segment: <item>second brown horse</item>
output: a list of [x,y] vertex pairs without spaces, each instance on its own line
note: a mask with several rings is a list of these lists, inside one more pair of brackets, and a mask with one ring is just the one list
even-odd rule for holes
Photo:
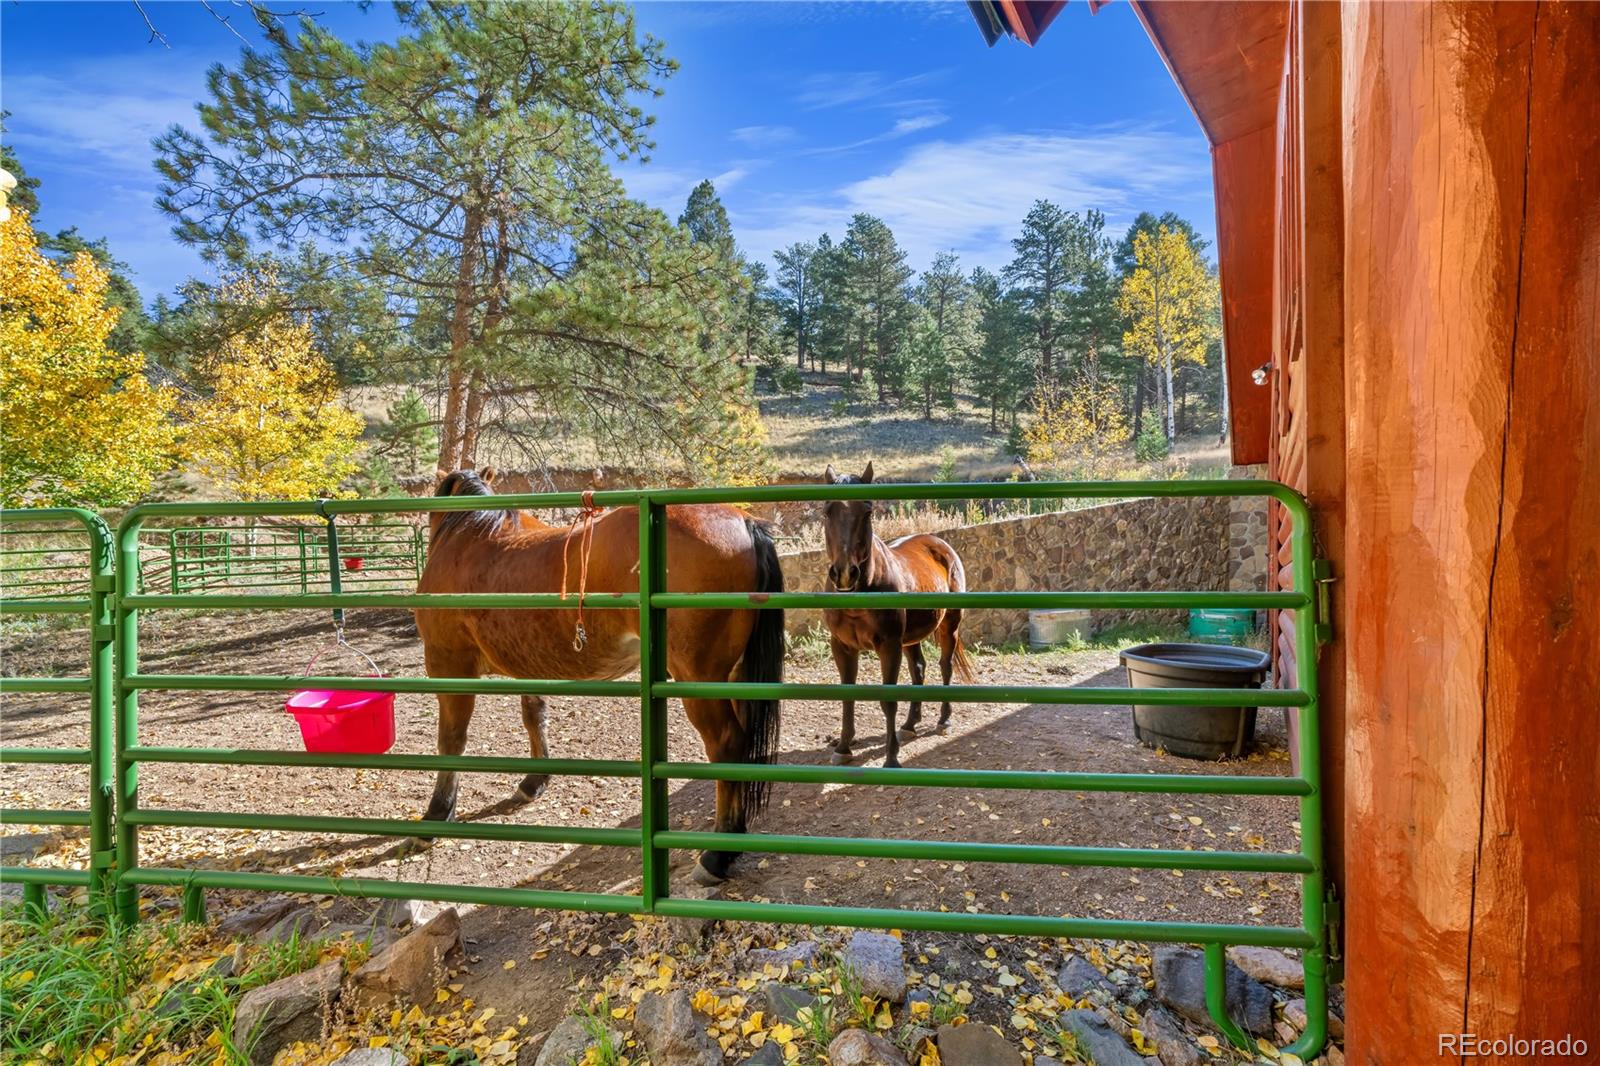
[[[916,534],[885,543],[872,530],[873,504],[869,501],[831,501],[824,506],[825,542],[829,560],[828,587],[831,592],[965,592],[962,560],[947,542],[930,534]],[[904,610],[832,609],[824,611],[834,660],[843,684],[855,684],[861,652],[871,650],[879,656],[884,684],[897,684],[903,657],[909,660],[912,684],[922,685],[926,673],[921,641],[932,635],[938,644],[942,684],[949,685],[953,670],[965,681],[972,680],[970,661],[958,635],[962,614],[959,609]],[[921,700],[912,702],[904,724],[896,731],[896,701],[882,701],[886,724],[884,766],[897,767],[899,742],[913,738],[921,718]],[[833,762],[842,763],[850,757],[855,733],[854,700],[844,700],[841,733],[834,745]],[[825,474],[828,484],[868,484],[874,479],[870,461],[861,475],[836,475],[830,465]],[[935,732],[943,733],[951,714],[951,704],[944,700]]]
[[[415,612],[429,677],[476,678],[489,672],[517,678],[602,680],[620,678],[640,663],[639,615],[635,610],[581,610],[579,594],[638,592],[639,520],[636,507],[591,514],[570,526],[549,526],[526,511],[494,507],[487,499],[483,510],[432,512],[429,556],[417,590],[424,593],[561,593],[573,597],[573,609],[420,609]],[[731,507],[683,506],[666,508],[667,589],[676,592],[778,592],[784,585],[774,544],[764,527]],[[665,638],[668,673],[677,681],[781,681],[785,648],[782,610],[668,610]],[[770,762],[779,744],[779,703],[685,698],[684,707],[712,762]],[[718,781],[716,787],[716,832],[741,833],[765,800],[765,784]],[[439,694],[438,750],[442,754],[462,754],[476,699],[472,694]],[[463,470],[444,477],[436,496],[491,496],[492,473]],[[534,758],[546,758],[544,696],[523,695],[522,716]],[[456,803],[457,773],[441,770],[425,819],[450,819]],[[722,881],[737,853],[706,852],[694,873],[704,884]],[[512,797],[511,804],[530,803],[545,788],[546,776],[529,774]]]

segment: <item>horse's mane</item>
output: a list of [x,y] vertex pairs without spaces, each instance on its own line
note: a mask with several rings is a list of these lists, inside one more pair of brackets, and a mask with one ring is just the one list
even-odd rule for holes
[[[446,512],[442,513],[433,534],[435,538],[447,532],[470,531],[479,535],[491,535],[498,532],[512,512],[502,509],[484,509]],[[434,494],[436,497],[455,496],[493,496],[493,491],[489,484],[475,469],[464,469],[453,472],[442,479]]]

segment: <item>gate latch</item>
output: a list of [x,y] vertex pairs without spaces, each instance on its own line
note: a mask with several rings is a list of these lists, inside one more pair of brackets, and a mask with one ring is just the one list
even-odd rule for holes
[[1330,560],[1323,558],[1313,559],[1313,578],[1316,588],[1314,636],[1319,646],[1329,643],[1333,638],[1330,585],[1336,580]]

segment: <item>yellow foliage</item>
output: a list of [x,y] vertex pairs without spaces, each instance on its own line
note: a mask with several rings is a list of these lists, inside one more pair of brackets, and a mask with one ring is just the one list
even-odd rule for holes
[[1023,430],[1028,462],[1033,465],[1076,477],[1098,478],[1106,476],[1106,464],[1117,457],[1128,443],[1130,431],[1123,413],[1120,395],[1114,383],[1082,377],[1063,390],[1044,388],[1036,390],[1033,421]]
[[170,465],[174,427],[168,417],[175,401],[172,389],[153,387],[144,375],[144,355],[114,353],[105,343],[121,311],[105,304],[108,273],[82,252],[64,270],[40,253],[27,213],[16,208],[0,224],[0,500],[6,505],[78,504],[117,507],[147,493],[155,475]]
[[1124,281],[1118,300],[1119,310],[1130,319],[1130,329],[1124,333],[1124,347],[1153,366],[1177,362],[1204,363],[1206,351],[1212,337],[1212,315],[1217,301],[1216,282],[1182,232],[1161,226],[1154,237],[1142,231],[1134,235],[1135,268]]
[[724,420],[713,434],[708,434],[703,440],[696,458],[700,484],[724,486],[751,486],[768,484],[772,475],[772,462],[768,444],[768,431],[755,404],[742,398],[726,400],[723,405]]
[[[186,449],[196,471],[208,477],[223,495],[236,499],[292,499],[340,495],[339,483],[356,469],[354,457],[364,425],[361,417],[338,402],[337,382],[331,366],[315,348],[311,329],[285,312],[277,312],[228,339],[197,368],[208,395],[187,405]],[[230,279],[221,294],[228,302],[246,306],[266,304],[275,294],[275,281],[271,277]]]

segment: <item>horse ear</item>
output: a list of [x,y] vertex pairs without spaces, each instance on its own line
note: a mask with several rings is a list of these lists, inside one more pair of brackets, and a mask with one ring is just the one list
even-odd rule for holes
[[826,467],[824,476],[827,484],[836,484],[838,480],[837,475],[829,463]]
[[498,472],[494,466],[486,466],[479,471],[479,476],[485,484],[492,484],[497,476]]
[[870,460],[860,478],[860,482],[864,484],[872,483],[874,474],[873,469],[873,465]]

